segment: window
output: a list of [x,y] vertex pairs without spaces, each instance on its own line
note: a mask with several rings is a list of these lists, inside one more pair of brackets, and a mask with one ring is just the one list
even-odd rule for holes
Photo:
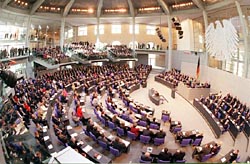
[[[137,23],[135,26],[135,34],[139,34],[139,25]],[[130,25],[129,28],[129,33],[132,34],[133,34],[133,25]]]
[[[104,25],[99,25],[99,32],[100,36],[102,34],[104,34]],[[95,25],[95,29],[94,34],[97,35],[97,25]]]
[[71,30],[68,30],[68,38],[72,38],[73,36],[73,29],[69,29]]
[[115,34],[120,34],[121,32],[121,25],[115,24],[117,25],[112,25],[112,33]]
[[86,36],[87,34],[87,26],[82,26],[78,27],[78,36]]
[[146,31],[147,35],[155,35],[156,33],[155,29],[157,28],[154,26],[148,26],[150,25],[146,26]]

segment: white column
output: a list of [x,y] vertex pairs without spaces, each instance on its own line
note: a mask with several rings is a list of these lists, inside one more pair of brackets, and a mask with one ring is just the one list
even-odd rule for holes
[[242,10],[238,1],[235,1],[236,6],[239,16],[241,24],[243,30],[241,31],[243,31],[244,47],[244,72],[243,77],[247,78],[248,74],[249,63],[248,59],[249,61],[249,57],[248,50],[249,52],[248,43],[249,41],[248,40],[249,36],[248,38],[248,27],[247,22],[245,17],[248,17],[244,15],[243,16]]
[[65,18],[62,18],[61,21],[60,35],[60,44],[61,50],[63,50],[65,35],[65,30],[64,32],[65,28]]
[[[208,18],[207,13],[204,9],[203,11],[203,15],[204,23],[205,32],[206,32],[208,25]],[[208,53],[205,49],[205,66],[208,66],[209,64],[208,59],[209,61],[208,57]],[[205,35],[204,37],[204,43],[205,41]]]
[[[100,40],[100,28],[99,30],[100,26],[100,17],[97,17],[97,26],[96,39],[96,43],[99,44]],[[98,47],[100,46],[98,45],[97,45]]]
[[132,19],[132,36],[133,48],[134,53],[135,51],[135,16],[133,16]]
[[30,38],[29,40],[30,36],[31,24],[31,16],[28,16],[27,27],[27,29],[25,41],[25,47],[29,47],[30,45]]
[[[169,15],[167,16],[168,22],[168,59],[166,55],[165,60],[166,69],[167,67],[169,71],[170,70],[172,69],[172,45],[173,47],[172,43],[173,45],[172,27],[172,23],[171,16]],[[167,63],[166,61],[168,61],[168,65]]]

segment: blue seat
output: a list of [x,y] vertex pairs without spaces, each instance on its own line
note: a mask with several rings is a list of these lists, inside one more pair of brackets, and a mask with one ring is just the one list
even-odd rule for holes
[[155,129],[158,130],[160,128],[159,125],[152,123],[151,122],[150,127],[151,129]]
[[117,127],[117,135],[120,136],[120,137],[125,135],[124,129],[123,129],[119,127]]
[[189,145],[192,140],[193,139],[182,139],[180,143],[181,146],[184,147]]
[[201,142],[202,142],[202,138],[198,138],[194,140],[192,144],[194,146],[200,146]]
[[174,127],[172,131],[173,134],[174,132],[174,134],[182,130],[182,128],[180,127]]
[[84,127],[83,129],[84,133],[88,136],[90,136],[90,134]]
[[113,130],[117,129],[116,128],[116,126],[113,122],[109,121],[108,122],[108,127]]
[[145,143],[143,144],[148,144],[151,138],[149,137],[151,136],[148,136],[140,135],[140,142]]
[[158,146],[164,144],[165,140],[165,138],[154,138],[154,145]]
[[129,131],[127,131],[127,134],[128,138],[133,139],[131,140],[136,140],[136,135],[133,133]]
[[91,131],[90,133],[89,133],[91,138],[95,141],[97,141],[97,139],[95,135],[94,134],[93,135]]
[[121,154],[118,149],[116,149],[111,146],[109,147],[110,149],[111,154],[112,154],[117,157],[121,155]]
[[108,150],[108,145],[104,142],[100,140],[98,140],[99,145],[103,148],[103,149]]
[[147,122],[145,121],[141,121],[141,119],[138,123],[139,127],[140,126],[146,127],[147,126]]
[[201,159],[200,160],[199,158],[200,162],[204,162],[211,158],[212,154],[210,152],[209,154],[203,155]]
[[140,163],[152,163],[152,158],[151,161],[145,161],[141,159],[140,158]]
[[105,127],[107,125],[106,122],[106,120],[102,117],[100,117],[101,124],[102,123]]
[[162,115],[161,120],[165,123],[170,120],[170,119],[169,115],[163,114]]
[[170,163],[172,161],[166,161],[158,159],[157,158],[157,163]]
[[187,161],[184,159],[182,160],[176,160],[175,163],[185,163]]

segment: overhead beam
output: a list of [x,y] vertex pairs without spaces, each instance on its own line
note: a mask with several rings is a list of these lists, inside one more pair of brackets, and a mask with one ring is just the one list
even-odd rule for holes
[[205,10],[205,8],[201,0],[192,0],[193,2],[199,9],[204,10]]
[[75,1],[76,0],[70,0],[66,6],[65,7],[63,13],[63,17],[66,17],[68,14],[71,8]]
[[205,9],[207,11],[215,10],[226,6],[232,4],[236,3],[235,2],[235,0],[225,0],[227,1],[222,1],[214,4],[212,5],[206,6]]
[[31,11],[30,10],[30,15],[33,15],[36,11],[42,4],[45,0],[37,0],[33,5]]
[[101,14],[101,12],[103,5],[103,0],[99,0],[97,10],[97,17],[99,18]]
[[161,6],[165,13],[165,14],[170,15],[171,13],[169,6],[162,0],[157,0],[159,5]]

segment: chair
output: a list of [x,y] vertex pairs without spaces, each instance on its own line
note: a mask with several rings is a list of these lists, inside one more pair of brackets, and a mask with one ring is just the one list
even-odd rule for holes
[[90,134],[87,130],[83,128],[84,133],[88,136],[90,136]]
[[200,146],[201,142],[202,142],[202,138],[198,138],[194,140],[192,144],[192,146]]
[[182,130],[182,128],[180,127],[174,127],[174,130],[173,128],[172,133],[174,133],[174,134]]
[[118,149],[116,149],[111,146],[109,147],[110,149],[111,154],[112,154],[117,157],[120,156],[121,153],[120,153]]
[[187,161],[184,159],[182,160],[176,160],[175,163],[185,163]]
[[151,138],[149,137],[151,136],[148,136],[140,135],[140,142],[145,143],[143,144],[148,144]]
[[181,146],[183,147],[189,145],[192,139],[182,139],[180,143]]
[[139,127],[140,126],[146,127],[147,126],[147,122],[145,121],[141,121],[141,119],[138,123]]
[[117,127],[117,135],[120,136],[120,137],[125,135],[124,129],[123,129],[119,127]]
[[116,128],[115,124],[113,122],[109,121],[108,122],[108,126],[110,129],[115,130]]
[[165,123],[170,120],[170,119],[169,115],[163,114],[162,115],[161,120]]
[[145,161],[141,159],[140,158],[140,163],[152,163],[152,159],[151,161]]
[[124,114],[122,114],[121,118],[125,120],[128,120],[128,116]]
[[157,163],[170,163],[172,161],[166,161],[158,159],[157,158]]
[[100,120],[103,125],[106,126],[106,120],[104,118],[100,117]]
[[89,133],[91,138],[95,141],[97,141],[97,139],[95,135],[94,134],[93,135],[91,131],[90,133]]
[[210,157],[211,159],[212,154],[210,152],[209,154],[203,155],[201,159],[197,159],[201,162],[204,162],[208,160]]
[[152,123],[150,125],[150,129],[154,129],[158,130],[160,128],[159,125]]
[[154,145],[158,146],[162,144],[164,144],[165,140],[165,138],[154,138]]
[[127,131],[127,134],[128,138],[133,139],[131,140],[136,140],[136,135],[133,133],[129,131]]
[[99,145],[103,148],[103,149],[108,150],[108,147],[107,143],[104,142],[100,140],[98,140]]

